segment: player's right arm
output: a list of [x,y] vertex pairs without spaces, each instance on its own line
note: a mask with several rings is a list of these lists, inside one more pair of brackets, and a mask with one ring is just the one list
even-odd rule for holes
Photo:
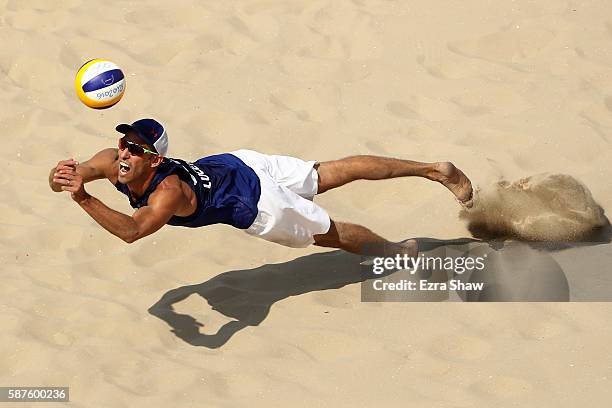
[[84,183],[98,179],[107,178],[113,182],[116,174],[113,170],[117,160],[118,152],[116,148],[106,148],[97,153],[90,159],[82,163],[79,163],[73,159],[63,160],[59,162],[55,167],[51,169],[49,176],[49,185],[54,192],[59,192],[64,191],[61,189],[63,180],[59,176],[63,173],[72,170],[76,170],[82,177]]

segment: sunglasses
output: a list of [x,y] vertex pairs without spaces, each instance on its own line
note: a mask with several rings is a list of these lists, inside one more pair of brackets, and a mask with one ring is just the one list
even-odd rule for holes
[[119,149],[122,150],[127,148],[130,154],[137,156],[141,156],[145,153],[149,153],[154,155],[158,155],[158,153],[148,149],[136,143],[129,141],[124,138],[120,138],[118,145]]

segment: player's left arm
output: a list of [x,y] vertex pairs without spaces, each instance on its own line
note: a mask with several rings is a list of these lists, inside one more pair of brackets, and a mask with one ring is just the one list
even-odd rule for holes
[[184,197],[179,183],[165,178],[148,200],[148,205],[137,209],[132,216],[121,213],[110,208],[98,199],[90,195],[84,190],[82,182],[78,182],[70,186],[62,186],[63,190],[71,192],[73,200],[79,204],[95,221],[108,231],[126,242],[131,243],[158,230],[175,214],[182,204]]

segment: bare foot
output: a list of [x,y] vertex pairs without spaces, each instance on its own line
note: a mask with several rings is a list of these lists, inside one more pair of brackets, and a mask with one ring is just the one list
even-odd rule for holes
[[464,173],[450,162],[439,162],[434,164],[435,171],[432,177],[434,180],[439,182],[447,188],[455,195],[458,202],[468,208],[472,207],[473,190],[471,182]]
[[413,258],[417,257],[418,253],[418,245],[416,239],[411,239],[396,243],[388,249],[389,253],[385,254],[387,256],[393,256],[398,254],[402,255],[406,255],[409,257]]
[[[418,255],[418,242],[414,239],[407,240],[395,243],[388,242],[377,249],[382,250],[375,255],[393,258],[399,255],[403,260],[405,255],[408,259],[408,264],[414,268],[413,261]],[[359,265],[370,266],[374,265],[374,259],[368,259],[360,263]]]
[[416,257],[418,254],[418,244],[416,240],[414,239],[410,239],[400,243],[404,250],[404,253],[410,257]]

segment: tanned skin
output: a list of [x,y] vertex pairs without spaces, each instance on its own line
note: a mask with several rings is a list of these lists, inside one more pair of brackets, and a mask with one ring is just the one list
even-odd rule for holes
[[[109,148],[100,151],[87,161],[80,163],[72,159],[60,161],[52,170],[49,178],[51,189],[56,192],[66,191],[71,193],[72,199],[106,230],[128,243],[132,242],[158,231],[173,215],[184,216],[191,215],[197,207],[196,198],[191,188],[176,175],[167,176],[149,197],[147,205],[138,209],[130,216],[114,210],[110,208],[85,190],[85,184],[91,181],[107,178],[113,184],[119,181],[127,185],[133,198],[138,198],[145,192],[162,160],[160,156],[146,153],[142,156],[131,155],[127,149]],[[126,139],[152,150],[134,134],[127,134]],[[120,162],[127,164],[130,170],[125,173],[120,171]]]
[[[114,210],[86,192],[84,185],[91,181],[107,178],[113,185],[118,181],[127,185],[132,196],[136,199],[143,196],[163,158],[147,152],[141,156],[131,155],[127,149],[109,148],[101,151],[85,162],[79,163],[72,159],[60,161],[51,171],[48,182],[54,192],[70,192],[72,199],[106,230],[130,244],[159,230],[174,215],[186,217],[194,213],[197,207],[196,196],[189,186],[176,175],[167,176],[149,197],[147,205],[138,209],[130,216]],[[315,164],[318,174],[318,194],[357,180],[378,180],[411,176],[422,177],[441,184],[451,191],[462,205],[471,206],[472,185],[464,173],[449,162],[425,163],[382,157],[361,155]],[[364,248],[373,244],[383,246],[388,253],[403,253],[415,257],[418,252],[416,241],[410,240],[399,243],[390,242],[361,225],[332,221],[328,233],[314,236],[315,245],[338,248],[355,253],[363,253]],[[130,141],[152,150],[152,147],[142,142],[135,133],[128,133],[125,137]],[[126,172],[120,168],[126,166],[130,168]]]

